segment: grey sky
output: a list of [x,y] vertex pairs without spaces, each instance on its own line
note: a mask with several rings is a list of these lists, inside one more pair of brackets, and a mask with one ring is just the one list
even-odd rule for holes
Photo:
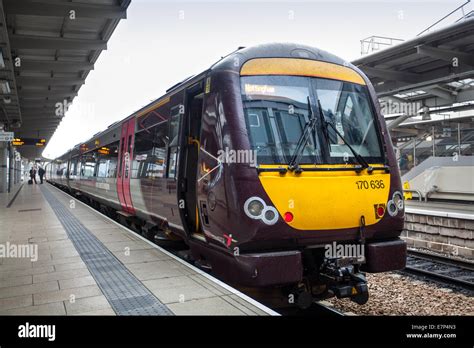
[[44,152],[44,156],[50,158],[57,157],[76,144],[89,138],[112,123],[124,118],[163,94],[167,88],[188,76],[204,70],[221,57],[241,46],[248,46],[268,42],[292,42],[310,45],[326,50],[348,60],[352,60],[360,56],[360,40],[371,35],[387,36],[403,39],[411,38],[464,2],[456,0],[420,1],[308,1],[304,2],[236,1],[189,1],[185,2],[148,0],[132,0],[126,20],[121,21],[109,42],[107,51],[102,53],[75,100]]

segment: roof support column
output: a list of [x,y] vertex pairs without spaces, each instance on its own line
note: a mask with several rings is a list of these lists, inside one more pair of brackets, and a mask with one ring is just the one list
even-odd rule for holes
[[8,164],[8,147],[7,142],[0,142],[0,193],[4,193],[8,192],[8,169],[9,171]]

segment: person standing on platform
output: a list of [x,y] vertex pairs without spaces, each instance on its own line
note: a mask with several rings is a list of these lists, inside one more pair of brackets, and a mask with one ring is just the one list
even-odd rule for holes
[[40,166],[38,170],[38,174],[40,178],[40,184],[43,184],[43,179],[45,172],[45,170]]
[[33,181],[36,185],[37,184],[36,177],[36,170],[33,166],[30,171],[30,175],[31,183],[33,183]]

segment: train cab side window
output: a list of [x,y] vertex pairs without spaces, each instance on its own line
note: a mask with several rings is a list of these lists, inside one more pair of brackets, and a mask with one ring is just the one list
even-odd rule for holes
[[181,121],[181,105],[177,105],[171,109],[171,115],[169,123],[169,138],[170,140],[169,145],[168,164],[168,168],[167,174],[168,178],[176,178],[176,170],[178,161],[179,147],[179,132]]

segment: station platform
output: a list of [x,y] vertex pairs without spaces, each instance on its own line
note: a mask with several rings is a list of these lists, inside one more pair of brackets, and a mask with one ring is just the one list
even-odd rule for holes
[[421,214],[425,215],[443,217],[457,219],[474,220],[474,205],[470,204],[463,204],[451,202],[434,202],[428,201],[428,202],[412,200],[408,200],[405,202],[406,206],[406,212],[413,214]]
[[0,279],[0,315],[278,315],[277,313],[138,235],[47,183],[40,185],[23,185],[19,191],[0,195]]

